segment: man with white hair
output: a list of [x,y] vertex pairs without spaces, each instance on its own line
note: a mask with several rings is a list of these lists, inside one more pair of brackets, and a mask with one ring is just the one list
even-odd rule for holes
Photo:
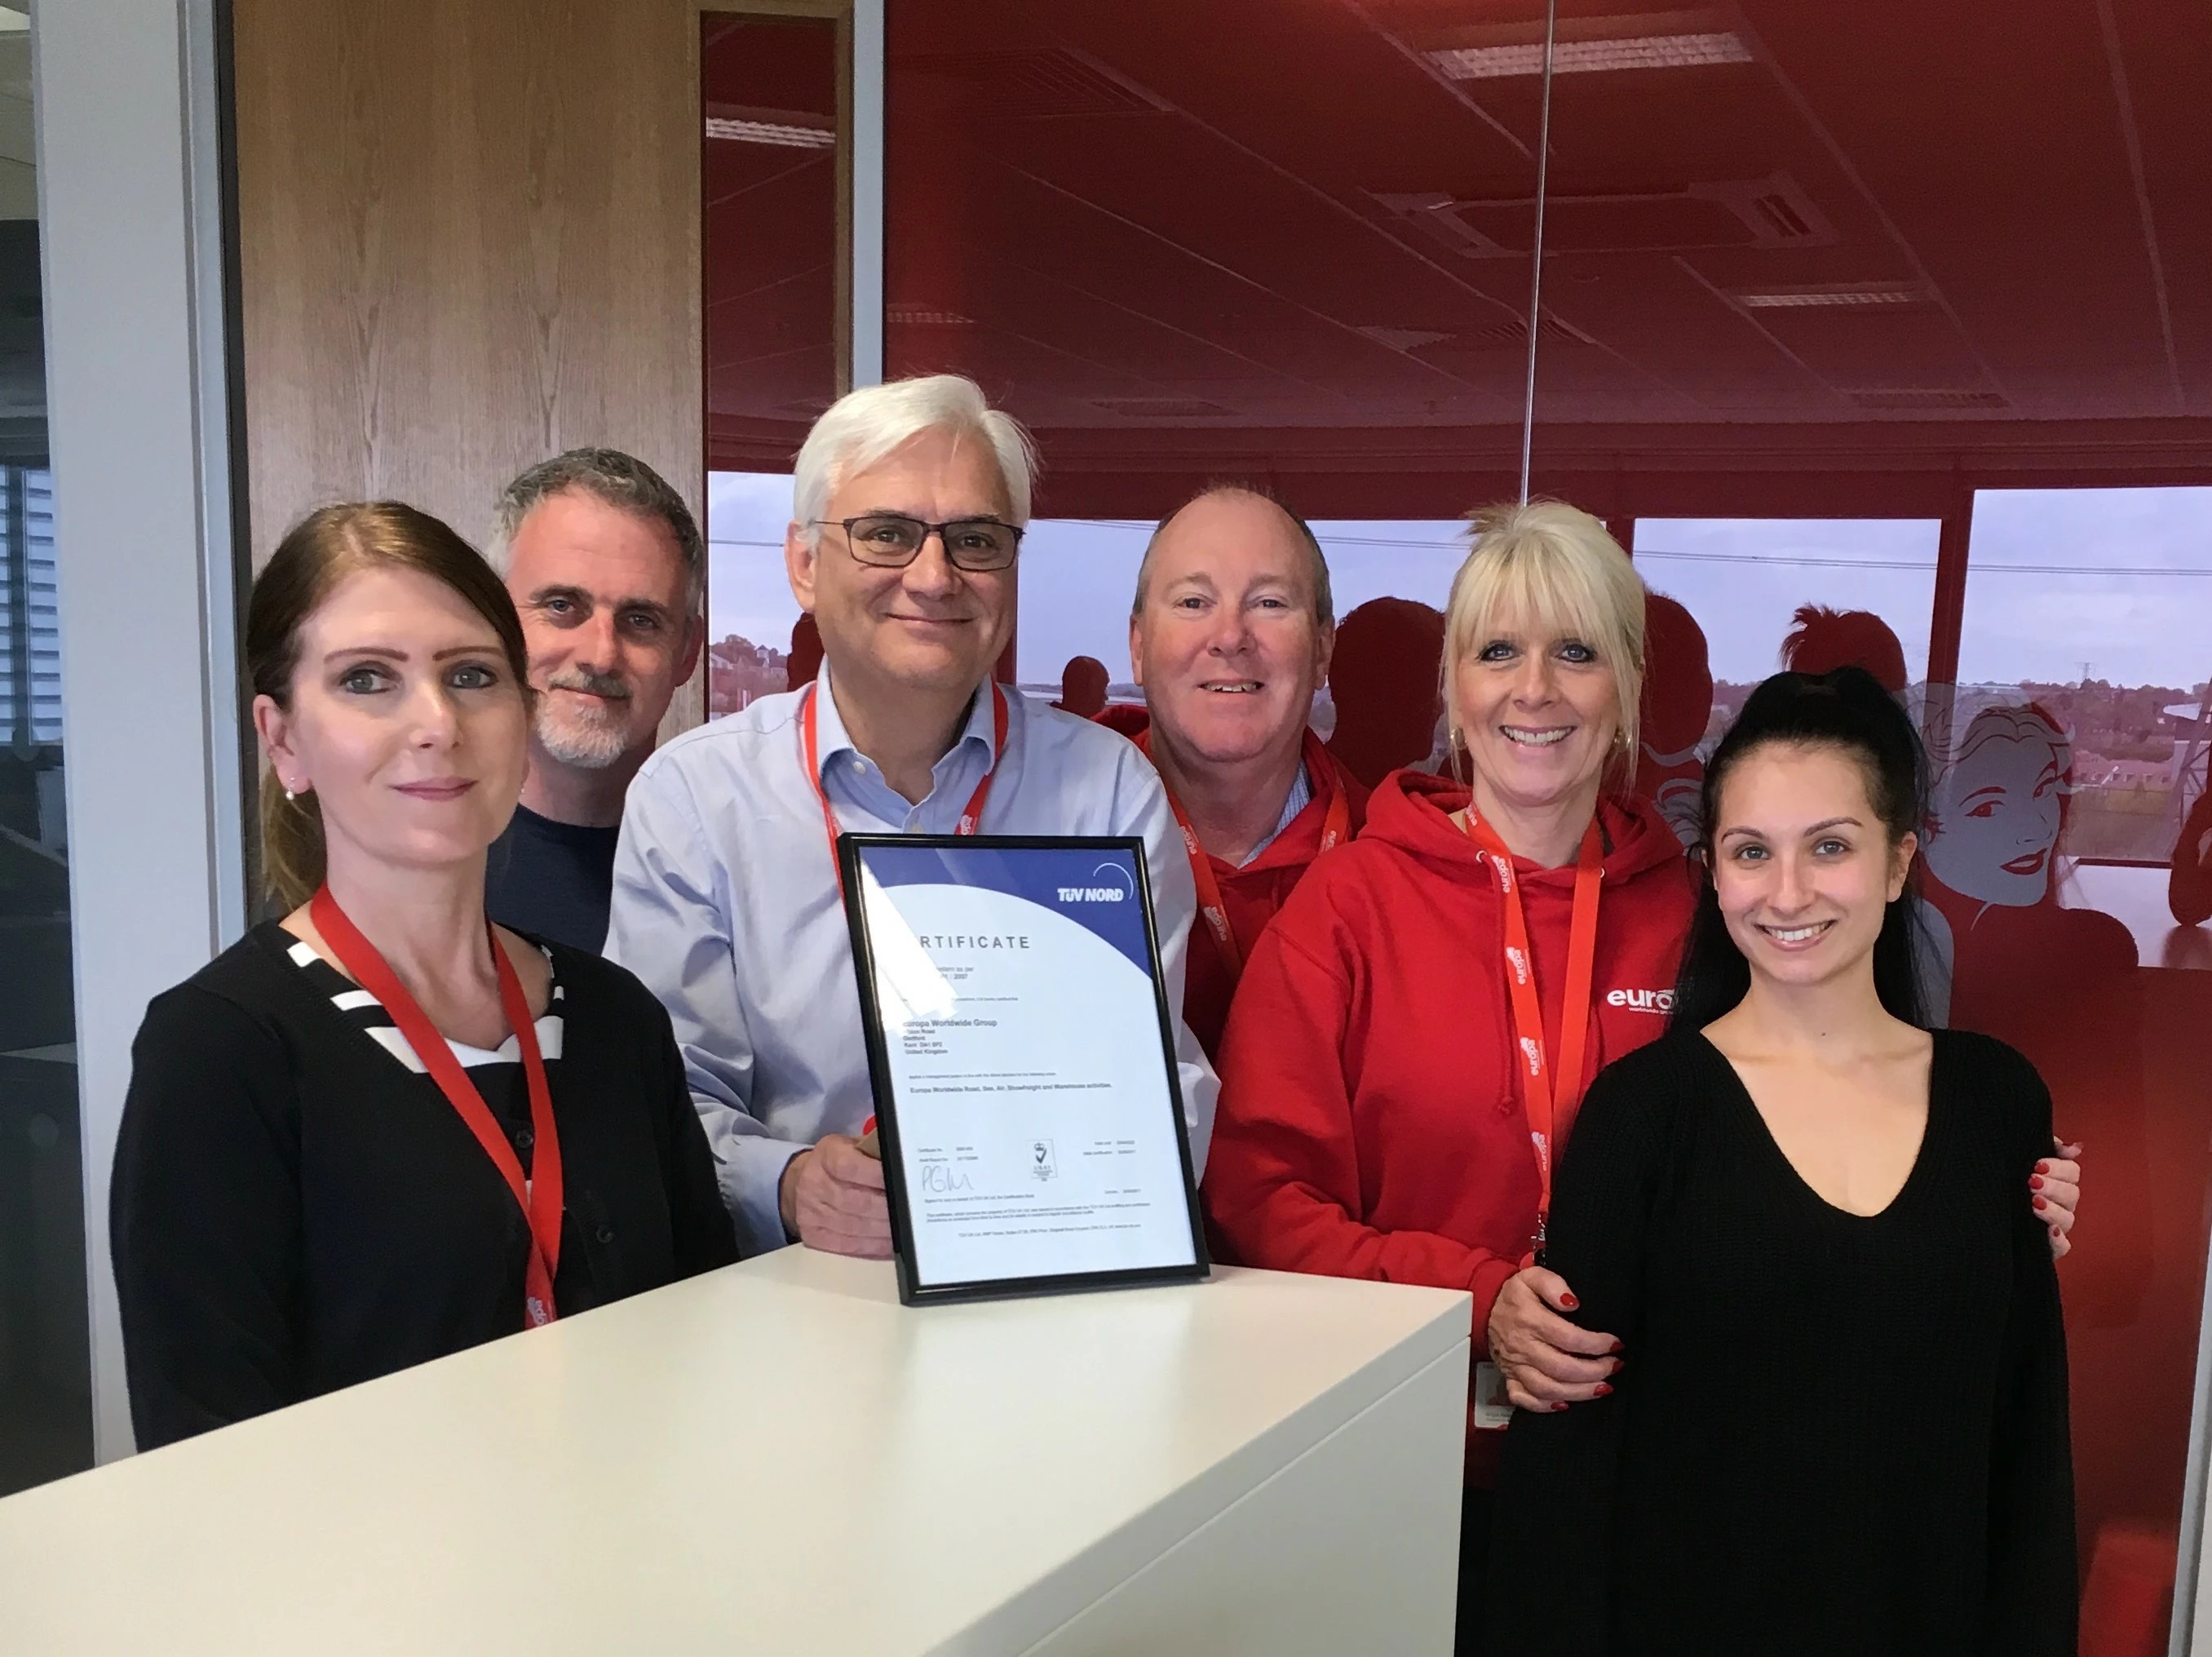
[[[833,847],[837,832],[1139,836],[1146,842],[1169,1005],[1180,1006],[1195,896],[1190,870],[1160,779],[1135,748],[1101,728],[1009,693],[991,678],[1015,623],[1017,552],[1029,515],[1033,456],[1026,434],[963,378],[939,375],[854,391],[820,417],[799,454],[785,559],[793,595],[819,625],[824,661],[815,684],[769,698],[665,745],[637,774],[623,817],[607,953],[651,986],[670,1012],[743,1249],[753,1254],[796,1240],[832,1252],[884,1258],[892,1251],[881,1166],[855,1144],[872,1106],[857,990]],[[1195,1042],[1179,1024],[1178,1050],[1194,1155],[1202,1168],[1218,1083]]]
[[646,463],[611,448],[574,448],[526,469],[502,491],[489,558],[503,576],[523,622],[536,700],[528,772],[516,813],[487,858],[487,908],[494,920],[592,952],[603,947],[622,804],[631,780],[651,752],[674,691],[695,670],[703,640],[704,550],[695,520],[680,496]]

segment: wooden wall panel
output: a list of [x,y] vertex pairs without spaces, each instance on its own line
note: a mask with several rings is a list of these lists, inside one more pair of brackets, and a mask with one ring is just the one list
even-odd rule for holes
[[[699,235],[698,0],[235,0],[237,157],[250,509],[257,565],[302,513],[332,500],[396,496],[482,539],[499,489],[525,466],[568,446],[601,442],[639,454],[684,491],[703,521]],[[671,709],[671,729],[703,717],[703,675]]]

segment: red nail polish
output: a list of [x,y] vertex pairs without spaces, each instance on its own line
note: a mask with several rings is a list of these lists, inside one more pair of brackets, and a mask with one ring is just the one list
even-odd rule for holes
[[2038,1197],[2033,1199],[2033,1207],[2039,1211],[2045,1209],[2047,1206],[2045,1199]]
[[2055,1239],[2060,1235],[2059,1228],[2054,1226],[2049,1228],[2051,1236]]
[[1624,1351],[1624,1348],[1621,1343],[1616,1340],[1609,1349],[1611,1354],[1618,1355]]
[[1577,1298],[1569,1292],[1561,1295],[1560,1303],[1563,1307],[1571,1311],[1578,1308],[1579,1303]]
[[1559,1402],[1551,1406],[1552,1412],[1564,1411],[1569,1406],[1564,1402]]
[[2045,1174],[2050,1172],[2049,1163],[2045,1161],[2039,1161],[2035,1166],[2034,1172],[2038,1174]]
[[2042,1189],[2045,1182],[2040,1177],[2032,1176],[2028,1182],[2031,1191],[2039,1191]]
[[1601,1382],[1597,1384],[1595,1395],[1601,1398],[1610,1395],[1614,1389],[1607,1383]]

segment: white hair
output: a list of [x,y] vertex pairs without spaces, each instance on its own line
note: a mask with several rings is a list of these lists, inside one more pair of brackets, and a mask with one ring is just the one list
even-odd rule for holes
[[992,449],[1003,482],[1013,524],[1027,525],[1037,462],[1034,444],[1024,429],[1009,415],[990,407],[978,386],[963,375],[937,375],[910,378],[854,390],[837,400],[817,421],[799,453],[795,466],[793,515],[809,545],[814,544],[830,496],[847,478],[866,470],[906,442],[928,431],[946,430],[981,437]]

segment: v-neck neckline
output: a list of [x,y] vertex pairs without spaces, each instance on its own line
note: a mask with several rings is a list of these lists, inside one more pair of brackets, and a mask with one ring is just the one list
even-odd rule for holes
[[1867,1224],[1881,1221],[1898,1213],[1924,1179],[1936,1146],[1938,1121],[1939,1079],[1948,1048],[1942,1031],[1930,1031],[1932,1046],[1928,1074],[1926,1108],[1922,1134],[1909,1172],[1887,1204],[1871,1214],[1861,1214],[1832,1203],[1813,1186],[1784,1150],[1734,1063],[1701,1029],[1696,1033],[1697,1039],[1726,1077],[1738,1103],[1748,1115],[1759,1138],[1790,1181],[1821,1210],[1844,1221]]

